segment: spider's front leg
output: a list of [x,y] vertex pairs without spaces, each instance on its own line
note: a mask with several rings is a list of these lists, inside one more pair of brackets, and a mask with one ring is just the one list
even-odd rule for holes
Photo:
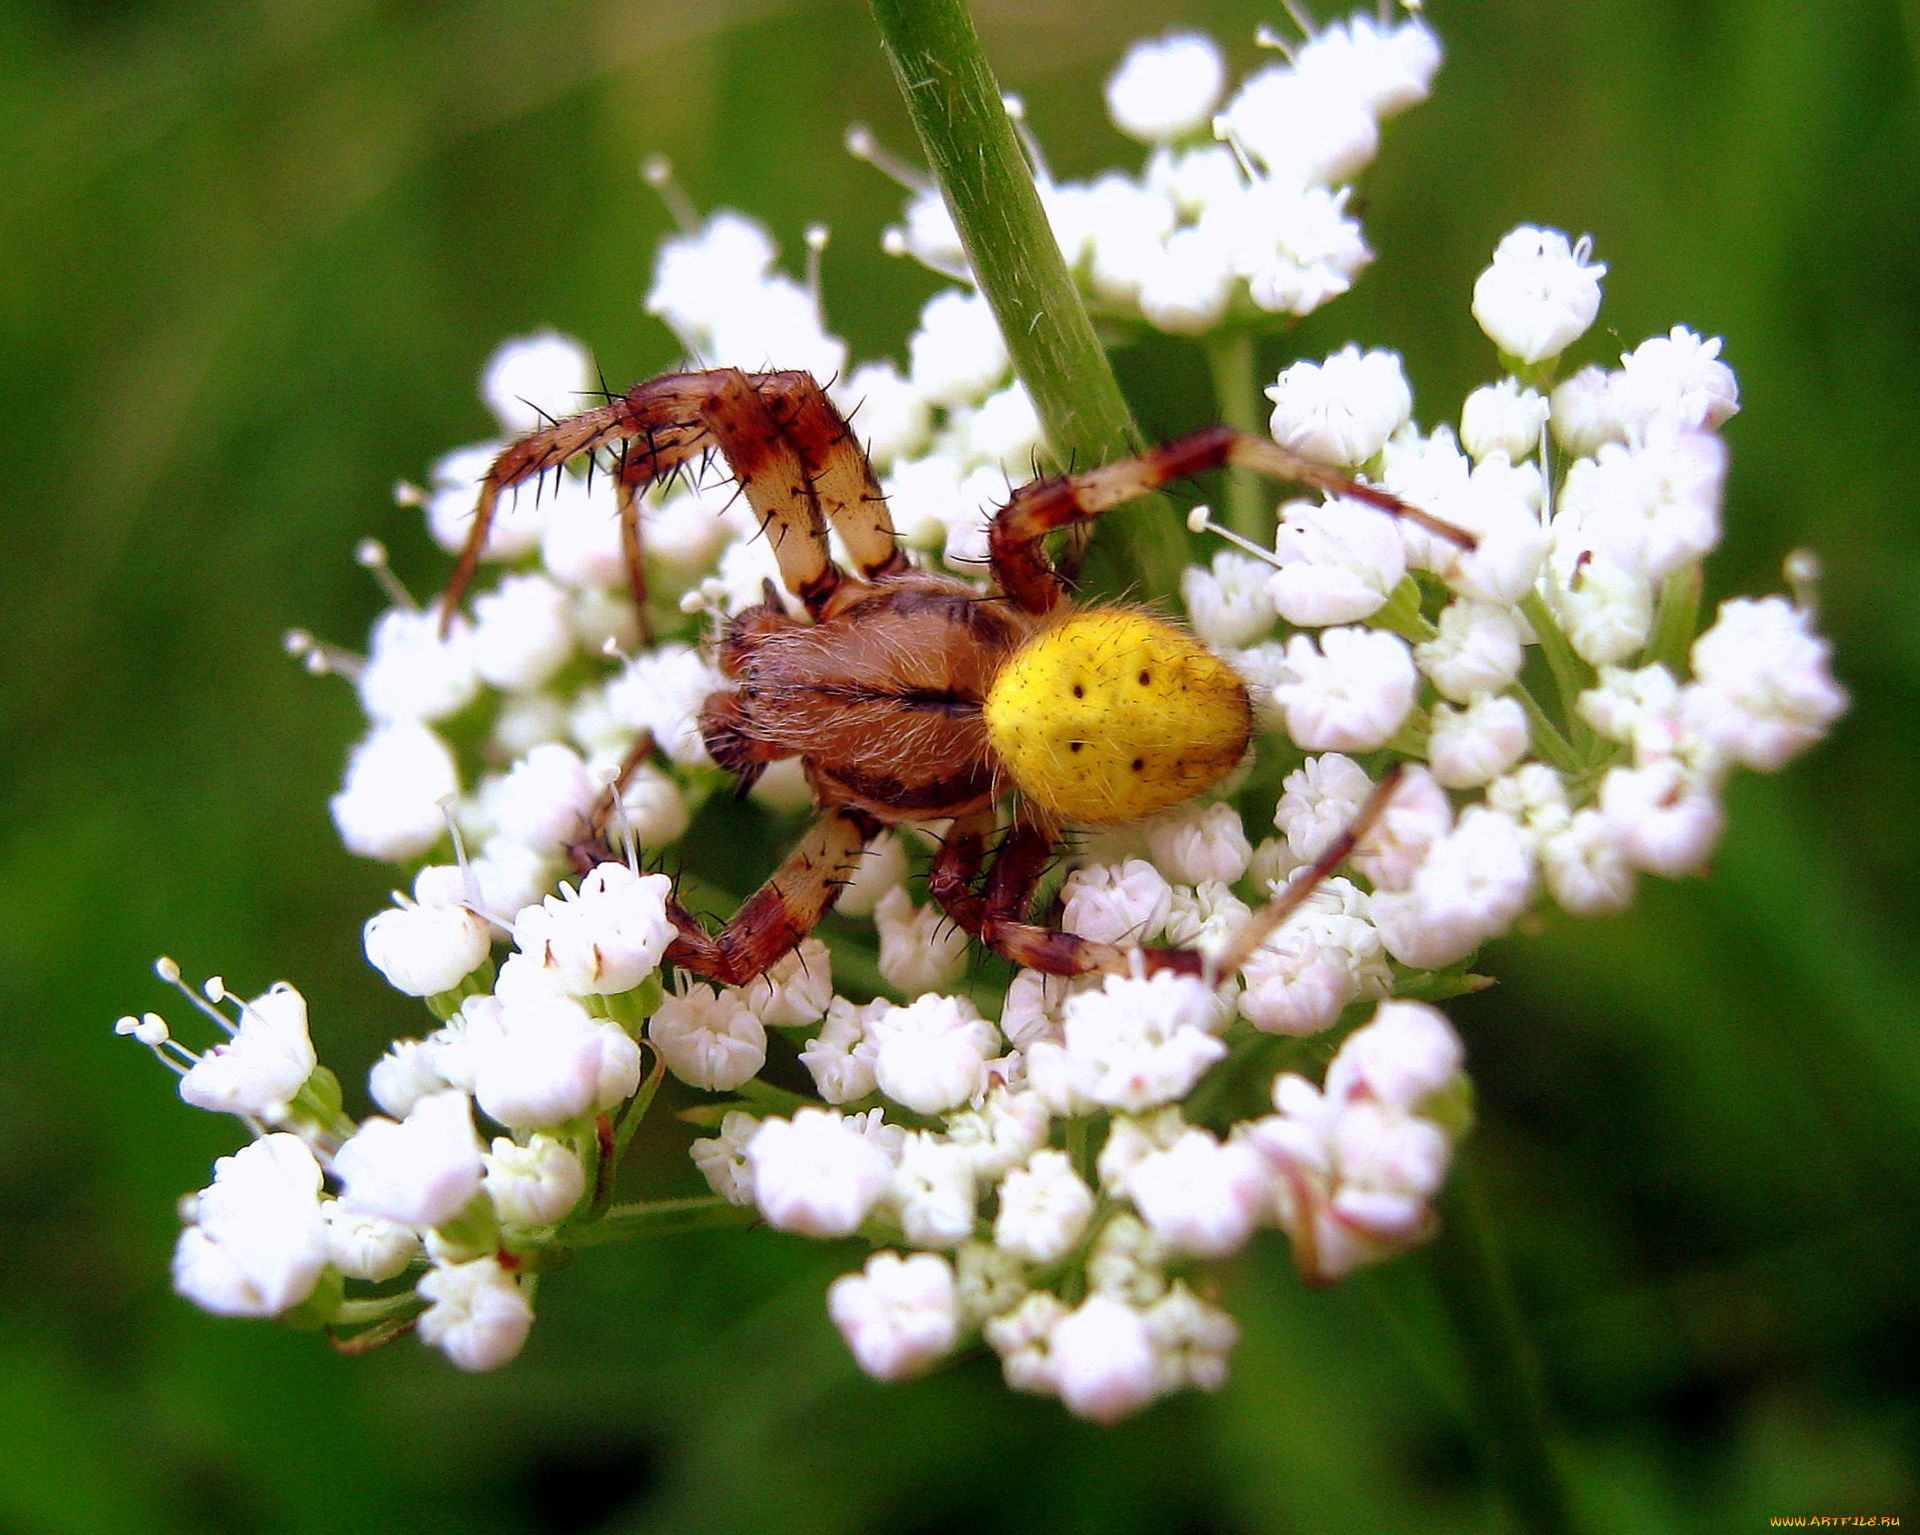
[[961,928],[1016,965],[1054,975],[1072,976],[1096,972],[1127,974],[1137,959],[1145,971],[1169,970],[1185,974],[1201,974],[1203,959],[1198,950],[1157,946],[1119,946],[1029,921],[1035,891],[1057,845],[1054,833],[1027,815],[1017,815],[995,855],[984,891],[974,888],[987,856],[987,840],[994,826],[991,809],[955,819],[929,872],[929,890],[934,899]]
[[989,533],[989,560],[995,584],[1020,606],[1035,614],[1048,612],[1066,595],[1063,581],[1044,551],[1042,541],[1051,532],[1085,522],[1168,483],[1231,465],[1249,468],[1275,479],[1305,485],[1337,497],[1360,501],[1411,521],[1467,550],[1475,546],[1474,534],[1408,504],[1395,495],[1261,437],[1222,426],[1203,429],[1135,457],[1081,473],[1040,479],[1020,488],[994,516]]
[[855,808],[841,807],[824,813],[776,872],[741,907],[717,935],[709,932],[676,898],[669,901],[668,914],[678,932],[666,955],[670,962],[724,985],[744,986],[779,962],[815,929],[853,873],[865,847],[882,829],[874,818]]

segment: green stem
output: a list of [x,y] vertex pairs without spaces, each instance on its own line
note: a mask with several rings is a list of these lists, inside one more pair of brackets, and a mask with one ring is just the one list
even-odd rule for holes
[[[1208,342],[1205,349],[1220,421],[1243,433],[1265,436],[1257,403],[1255,343],[1251,331],[1237,330],[1220,333]],[[1246,466],[1236,465],[1228,468],[1226,482],[1226,524],[1241,536],[1264,546],[1270,545],[1273,533],[1272,502],[1264,495],[1259,474]]]
[[613,1244],[637,1239],[695,1230],[747,1226],[761,1218],[754,1207],[734,1205],[716,1195],[615,1205],[593,1224],[568,1229],[564,1238],[566,1245],[577,1248]]
[[1479,1422],[1481,1447],[1519,1528],[1531,1535],[1571,1535],[1575,1528],[1568,1492],[1555,1456],[1548,1406],[1537,1359],[1522,1327],[1471,1161],[1464,1159],[1456,1166],[1445,1211],[1447,1226],[1431,1255],[1439,1297],[1450,1315],[1464,1357],[1473,1409]]
[[1551,765],[1568,775],[1579,776],[1587,765],[1524,684],[1515,684],[1515,691],[1528,718],[1533,748]]
[[[1135,453],[1141,443],[1124,398],[1062,257],[964,0],[872,0],[873,15],[913,123],[960,235],[973,273],[994,312],[1018,375],[1034,403],[1054,456],[1062,464],[1087,468]],[[1087,565],[1088,584],[1112,592],[1137,584],[1156,594],[1174,591],[1188,552],[1179,524],[1158,497],[1104,516]]]
[[1690,647],[1697,630],[1704,575],[1699,563],[1695,562],[1672,573],[1662,585],[1652,629],[1644,657],[1646,663],[1663,665],[1677,678],[1685,678]]
[[1588,684],[1589,678],[1584,665],[1575,654],[1547,604],[1537,590],[1522,598],[1521,608],[1534,631],[1555,681],[1562,717],[1567,720],[1574,748],[1583,756],[1593,750],[1594,740],[1591,730],[1577,714],[1577,699]]

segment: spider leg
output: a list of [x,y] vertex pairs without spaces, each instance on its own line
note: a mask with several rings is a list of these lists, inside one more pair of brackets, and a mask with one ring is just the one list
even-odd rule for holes
[[1081,473],[1042,478],[1018,489],[991,521],[988,556],[996,585],[1015,603],[1033,613],[1047,613],[1065,597],[1064,583],[1043,549],[1042,540],[1053,531],[1082,523],[1170,482],[1229,465],[1244,466],[1279,480],[1299,483],[1339,497],[1361,501],[1411,521],[1470,550],[1476,542],[1472,534],[1412,506],[1394,495],[1260,437],[1220,426],[1203,429],[1135,457]]
[[1137,958],[1146,971],[1167,970],[1198,976],[1205,964],[1200,951],[1176,947],[1114,945],[1029,921],[1034,891],[1053,854],[1056,839],[1052,831],[1026,814],[1018,814],[995,858],[983,893],[972,888],[986,859],[986,839],[993,826],[991,810],[955,819],[929,872],[929,893],[959,926],[1016,965],[1054,975],[1071,976],[1094,972],[1129,973]]
[[823,515],[841,537],[861,577],[869,582],[901,573],[910,567],[903,551],[899,548],[887,504],[851,425],[812,375],[801,370],[764,375],[755,379],[758,389],[774,410],[786,434],[798,450]]
[[806,374],[749,374],[725,368],[666,375],[637,385],[605,405],[542,427],[505,447],[482,480],[472,524],[443,602],[441,624],[444,633],[478,565],[502,493],[595,449],[618,445],[621,535],[632,591],[642,603],[646,592],[637,499],[643,489],[712,447],[722,452],[772,544],[783,582],[817,618],[846,578],[830,557],[818,478],[825,484],[857,560],[877,573],[904,568],[879,494],[847,425]]
[[668,901],[668,914],[679,934],[666,951],[668,961],[722,984],[740,986],[761,975],[801,943],[831,907],[857,865],[864,847],[881,830],[877,820],[852,807],[841,807],[823,814],[777,871],[753,894],[718,934],[712,934],[674,897]]

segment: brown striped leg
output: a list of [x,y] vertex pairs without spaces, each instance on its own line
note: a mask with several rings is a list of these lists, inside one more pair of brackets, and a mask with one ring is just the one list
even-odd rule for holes
[[[476,570],[501,494],[582,454],[618,445],[623,547],[636,597],[645,598],[638,514],[633,502],[642,489],[713,447],[723,454],[772,543],[784,583],[817,618],[845,578],[829,557],[825,523],[808,462],[759,390],[764,385],[782,401],[796,396],[793,375],[748,375],[733,368],[667,375],[639,384],[605,405],[532,432],[503,449],[481,483],[473,522],[442,606],[443,633]],[[819,457],[828,462],[836,494],[865,495],[853,482],[819,408],[802,400],[801,417],[819,440]],[[862,547],[872,556],[879,554],[871,517]]]
[[994,516],[988,541],[992,574],[998,587],[1028,612],[1046,613],[1064,597],[1064,586],[1041,545],[1046,534],[1090,519],[1168,483],[1228,465],[1243,466],[1277,479],[1306,485],[1335,496],[1362,501],[1413,522],[1468,549],[1475,545],[1473,534],[1413,507],[1379,487],[1366,485],[1333,468],[1262,438],[1222,426],[1203,429],[1136,457],[1082,473],[1039,479],[1019,489]]
[[718,934],[712,934],[674,898],[669,900],[668,913],[678,932],[665,957],[674,964],[725,985],[743,986],[779,962],[814,930],[852,874],[866,844],[881,830],[878,822],[860,810],[844,807],[824,813],[777,871],[744,904]]
[[839,534],[859,574],[868,582],[898,574],[910,568],[904,552],[899,548],[887,504],[852,427],[810,373],[795,371],[758,376],[755,383],[800,455],[823,515]]
[[1173,947],[1114,945],[1029,921],[1034,892],[1052,856],[1055,840],[1050,831],[1027,816],[1018,816],[994,858],[983,893],[973,888],[986,856],[986,839],[993,825],[990,810],[955,820],[929,873],[930,894],[960,927],[1018,966],[1065,977],[1093,972],[1129,973],[1137,958],[1144,970],[1200,974],[1203,962],[1199,951]]

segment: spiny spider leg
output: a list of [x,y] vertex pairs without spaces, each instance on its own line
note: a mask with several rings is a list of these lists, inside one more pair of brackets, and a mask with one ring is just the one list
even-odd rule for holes
[[750,374],[727,368],[668,375],[642,383],[607,404],[539,429],[511,444],[497,457],[481,484],[472,526],[444,599],[441,622],[443,634],[473,577],[502,493],[582,454],[617,443],[620,457],[616,472],[622,547],[632,591],[645,625],[646,583],[637,497],[647,487],[713,446],[724,456],[769,538],[785,584],[815,618],[825,612],[846,576],[830,560],[826,520],[839,528],[864,578],[878,578],[906,570],[882,496],[845,419],[809,374],[797,372]]
[[1043,549],[1042,540],[1049,533],[1090,519],[1168,483],[1228,465],[1248,467],[1275,479],[1303,484],[1335,496],[1360,501],[1409,520],[1469,550],[1476,545],[1475,535],[1406,503],[1388,491],[1361,482],[1263,438],[1222,426],[1203,429],[1140,455],[1082,473],[1042,478],[1018,489],[992,520],[989,541],[990,566],[1000,589],[1028,612],[1047,613],[1065,597],[1065,585]]
[[1185,974],[1201,974],[1204,958],[1198,950],[1175,947],[1114,945],[1029,921],[1035,888],[1052,857],[1057,839],[1050,830],[1027,815],[1017,815],[997,853],[983,893],[972,888],[985,862],[987,837],[993,826],[991,809],[955,819],[929,872],[929,891],[933,898],[961,928],[1016,965],[1063,977],[1098,972],[1128,974],[1137,959],[1146,971],[1168,970]]
[[857,866],[864,847],[881,829],[878,821],[858,809],[843,807],[824,813],[775,873],[746,901],[718,934],[712,934],[674,897],[668,898],[668,915],[679,935],[669,946],[666,958],[672,963],[724,985],[743,986],[775,965],[816,928]]

